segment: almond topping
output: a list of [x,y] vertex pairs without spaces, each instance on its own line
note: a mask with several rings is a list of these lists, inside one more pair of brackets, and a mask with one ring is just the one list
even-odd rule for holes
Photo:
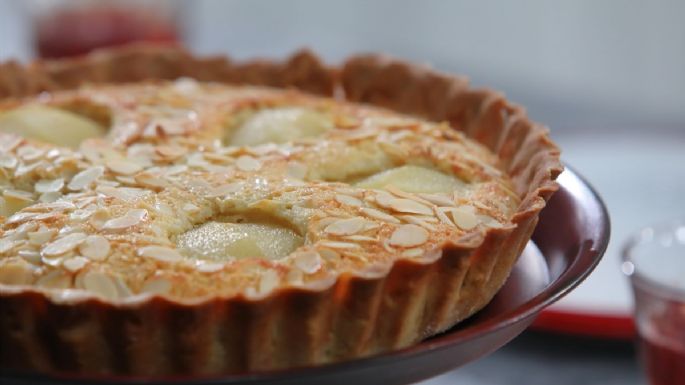
[[349,218],[338,220],[328,225],[324,230],[324,232],[334,235],[350,235],[355,234],[363,230],[366,223],[365,219],[358,217]]
[[429,234],[428,231],[421,227],[413,224],[407,224],[399,227],[393,232],[389,240],[389,244],[394,246],[407,247],[419,246],[427,242]]
[[65,289],[71,287],[71,276],[69,276],[63,272],[58,270],[55,270],[43,276],[36,281],[36,285],[47,288],[54,289]]
[[62,178],[51,180],[41,180],[35,184],[34,188],[35,188],[36,192],[41,193],[59,192],[64,186],[64,179]]
[[431,208],[413,200],[402,198],[397,198],[389,202],[389,207],[394,210],[399,212],[408,213],[428,215],[433,215],[433,212]]
[[57,256],[63,254],[72,250],[85,240],[87,234],[81,233],[72,233],[60,238],[53,242],[49,244],[43,249],[42,254],[45,256]]
[[212,273],[220,271],[224,269],[226,265],[223,263],[204,262],[197,264],[195,268],[198,272],[205,273]]
[[479,222],[477,217],[474,212],[472,207],[468,206],[459,206],[461,207],[451,209],[452,218],[458,227],[464,230],[468,230],[472,229],[477,226]]
[[348,195],[342,194],[336,194],[335,196],[335,200],[340,203],[344,205],[354,206],[356,207],[360,207],[364,204],[363,203],[362,201],[354,197]]
[[403,257],[414,258],[418,257],[422,255],[423,255],[423,249],[419,248],[410,248],[412,249],[407,249],[402,252],[401,254]]
[[49,229],[45,227],[43,227],[38,230],[33,232],[29,232],[27,235],[29,240],[29,243],[33,245],[42,245],[50,241],[56,232],[57,231],[53,229]]
[[30,284],[33,280],[33,274],[30,264],[20,260],[18,261],[0,265],[0,283],[12,285]]
[[100,235],[89,235],[79,246],[79,250],[82,255],[92,260],[100,261],[106,259],[110,252],[111,247],[109,241],[104,237]]
[[118,298],[118,289],[110,276],[100,272],[92,271],[84,274],[82,278],[82,283],[85,289],[108,299],[114,299]]
[[385,222],[397,224],[401,223],[400,220],[390,215],[378,210],[371,208],[360,208],[361,212],[375,219]]
[[328,241],[321,241],[319,244],[322,246],[331,248],[336,249],[342,249],[359,248],[359,245],[355,243],[344,242]]
[[64,260],[62,264],[64,268],[73,273],[79,271],[89,263],[89,259],[85,258],[81,256],[77,256]]
[[275,270],[267,270],[262,274],[259,282],[258,291],[259,294],[265,294],[270,292],[279,285],[280,278],[278,274]]
[[236,161],[236,167],[242,171],[255,171],[260,169],[261,164],[258,160],[253,157],[246,155],[241,155]]
[[137,225],[145,219],[147,215],[147,210],[143,209],[132,209],[127,212],[124,216],[108,220],[109,221],[105,222],[102,228],[106,230],[119,230],[128,228]]
[[166,294],[171,291],[172,285],[170,281],[166,279],[158,277],[159,278],[154,278],[147,280],[141,289],[141,293],[160,294]]
[[111,160],[106,163],[107,167],[113,172],[117,174],[124,175],[131,175],[136,173],[142,170],[141,166],[135,163],[129,161],[123,160]]
[[96,180],[102,176],[104,172],[104,166],[94,166],[86,169],[80,172],[73,177],[67,187],[73,191],[78,191],[88,187]]
[[166,262],[175,262],[181,260],[182,257],[180,253],[174,249],[166,247],[160,246],[148,246],[140,248],[137,252],[139,256],[147,258],[151,258],[159,261]]
[[321,257],[316,251],[310,250],[297,254],[294,262],[295,266],[307,274],[311,274],[317,272],[321,267]]
[[239,182],[230,183],[219,186],[211,189],[206,195],[207,198],[222,197],[240,191],[243,187],[245,183]]
[[301,162],[293,161],[289,161],[287,167],[287,176],[297,179],[304,179],[307,173],[307,166]]

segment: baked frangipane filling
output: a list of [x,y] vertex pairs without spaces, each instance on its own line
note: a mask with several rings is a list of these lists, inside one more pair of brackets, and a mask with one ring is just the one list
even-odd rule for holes
[[30,285],[54,298],[84,294],[122,301],[157,294],[181,300],[220,296],[262,297],[280,287],[321,285],[348,271],[360,275],[385,269],[397,259],[437,259],[448,241],[484,233],[488,228],[509,226],[520,200],[493,153],[443,123],[434,123],[388,111],[290,91],[248,86],[231,86],[180,79],[175,81],[117,85],[96,85],[0,104],[0,284]]

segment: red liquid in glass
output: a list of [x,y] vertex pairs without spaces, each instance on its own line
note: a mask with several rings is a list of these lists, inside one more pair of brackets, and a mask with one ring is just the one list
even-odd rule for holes
[[153,9],[126,8],[103,5],[80,8],[58,10],[39,19],[36,28],[37,52],[41,57],[48,58],[71,56],[84,54],[96,48],[109,47],[137,41],[143,41],[161,43],[175,43],[178,39],[177,28],[169,16],[156,14]]
[[671,301],[667,306],[667,310],[659,316],[651,318],[651,332],[641,335],[641,349],[646,372],[651,385],[685,385],[685,305]]

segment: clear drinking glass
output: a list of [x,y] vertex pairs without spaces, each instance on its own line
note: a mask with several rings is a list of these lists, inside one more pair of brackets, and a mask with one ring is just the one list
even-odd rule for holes
[[640,353],[642,363],[651,385],[666,385],[685,384],[685,220],[678,220],[665,224],[646,228],[629,240],[624,250],[622,270],[629,277],[633,290],[635,301],[634,315],[639,337]]

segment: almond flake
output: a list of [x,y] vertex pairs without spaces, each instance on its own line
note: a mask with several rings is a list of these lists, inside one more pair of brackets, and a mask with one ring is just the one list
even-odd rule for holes
[[80,172],[73,177],[70,182],[67,186],[70,190],[75,191],[79,191],[90,186],[93,182],[102,176],[104,172],[104,166],[94,166],[86,169]]
[[172,285],[170,281],[164,278],[157,277],[157,278],[148,279],[144,284],[141,289],[141,293],[158,294],[166,294],[171,291]]
[[478,218],[474,212],[472,207],[468,206],[461,206],[456,208],[452,208],[450,211],[453,219],[456,225],[460,228],[464,230],[469,230],[475,228],[479,223]]
[[105,222],[102,228],[106,230],[119,230],[128,228],[137,225],[145,219],[147,215],[147,210],[143,209],[132,209],[127,212],[124,216],[108,220],[109,221]]
[[18,162],[18,161],[15,157],[11,156],[8,154],[0,154],[0,168],[13,169],[15,168]]
[[337,263],[339,262],[341,257],[339,253],[333,250],[325,248],[320,248],[322,249],[318,249],[318,252],[322,258],[331,263]]
[[413,224],[423,227],[430,231],[437,231],[436,227],[425,221],[425,219],[420,217],[407,215],[400,216],[400,219],[401,218],[407,222]]
[[261,164],[258,160],[253,157],[246,155],[242,155],[236,160],[235,164],[238,169],[242,171],[256,171],[261,168]]
[[111,247],[109,242],[103,235],[89,235],[79,246],[79,252],[84,256],[89,259],[99,261],[106,259],[110,252]]
[[404,247],[412,247],[421,245],[427,242],[429,235],[428,231],[421,227],[413,224],[407,224],[398,227],[392,234],[389,240],[389,245]]
[[58,178],[53,180],[41,180],[37,182],[34,186],[35,191],[40,193],[59,192],[64,186],[64,178]]
[[15,262],[11,262],[0,265],[0,284],[17,285],[30,284],[33,280],[33,272],[31,266],[24,261],[20,260]]
[[336,194],[335,196],[335,200],[340,203],[344,205],[359,207],[363,205],[362,201],[354,197],[348,195],[342,194]]
[[37,265],[41,263],[41,258],[40,253],[34,250],[19,250],[17,254],[23,259],[30,263]]
[[182,208],[185,212],[190,213],[195,213],[201,210],[200,209],[198,206],[197,206],[191,203],[186,203]]
[[135,163],[129,161],[123,160],[111,160],[106,163],[107,168],[108,168],[113,172],[117,174],[124,175],[132,175],[142,170],[141,166]]
[[423,249],[419,248],[413,248],[409,249],[405,249],[401,254],[403,257],[411,258],[415,258],[423,255]]
[[138,249],[137,254],[142,257],[149,258],[164,262],[175,262],[181,260],[182,257],[180,253],[174,249],[166,247],[160,246],[146,246]]
[[233,193],[240,191],[243,187],[245,183],[239,182],[230,183],[219,186],[211,189],[206,195],[207,198],[224,197]]
[[81,256],[76,256],[63,261],[62,266],[69,271],[73,273],[79,271],[89,263],[89,259],[85,258]]
[[7,239],[0,239],[0,254],[12,250],[18,243],[18,241]]
[[145,187],[156,189],[160,189],[168,187],[170,184],[168,180],[149,172],[142,172],[135,175],[134,178],[137,183]]
[[181,157],[186,154],[186,150],[181,147],[175,146],[170,146],[167,145],[163,146],[157,146],[155,149],[158,155],[169,160],[173,160]]
[[313,250],[309,250],[296,254],[294,262],[295,266],[302,271],[308,274],[313,274],[321,268],[321,259],[320,254]]
[[33,202],[33,194],[29,192],[24,191],[7,189],[3,193],[3,197],[8,201],[24,202],[25,203]]
[[404,198],[397,198],[389,202],[389,207],[394,210],[400,212],[404,213],[408,213],[428,215],[433,215],[433,211],[431,208],[413,200]]
[[318,243],[322,246],[331,248],[336,249],[344,249],[359,248],[359,245],[355,243],[344,242],[328,241],[322,241]]
[[40,215],[40,213],[28,212],[21,212],[13,215],[9,217],[5,223],[8,224],[12,224],[21,223],[34,218],[39,215]]
[[400,220],[390,215],[378,210],[371,208],[361,208],[360,211],[368,216],[381,221],[391,223],[398,224],[402,222]]
[[261,276],[257,290],[259,294],[265,294],[270,292],[278,286],[280,279],[278,273],[274,270],[266,270]]
[[54,270],[38,279],[35,284],[38,286],[51,289],[66,289],[71,287],[71,277],[63,272],[58,270]]
[[86,234],[82,233],[72,233],[60,238],[44,247],[42,251],[42,254],[49,257],[64,254],[72,250],[81,244],[86,238]]
[[38,230],[27,234],[30,244],[35,245],[42,245],[50,241],[56,233],[56,229],[50,229],[42,227]]
[[61,198],[62,198],[63,194],[60,192],[47,192],[42,194],[41,194],[39,198],[39,201],[43,203],[51,203],[56,201]]
[[287,167],[287,175],[292,178],[299,179],[304,179],[306,175],[308,170],[306,165],[300,162],[294,161],[289,161]]
[[345,240],[348,240],[358,242],[373,242],[377,241],[377,238],[361,235],[352,235],[344,237]]
[[434,210],[435,214],[438,218],[440,221],[449,226],[453,227],[455,225],[454,224],[445,213],[445,209],[444,211],[443,208],[435,207]]
[[355,234],[363,230],[366,222],[366,220],[362,218],[358,217],[349,218],[338,220],[328,225],[324,230],[324,232],[334,235],[350,235]]
[[224,269],[226,265],[223,263],[204,262],[197,264],[195,267],[198,272],[205,273],[212,273],[220,271]]
[[454,201],[449,197],[445,195],[433,194],[420,193],[419,196],[427,201],[428,201],[438,206],[454,206]]
[[114,282],[110,276],[100,272],[92,271],[84,274],[82,278],[82,284],[85,289],[108,299],[114,299],[118,298],[118,291]]

